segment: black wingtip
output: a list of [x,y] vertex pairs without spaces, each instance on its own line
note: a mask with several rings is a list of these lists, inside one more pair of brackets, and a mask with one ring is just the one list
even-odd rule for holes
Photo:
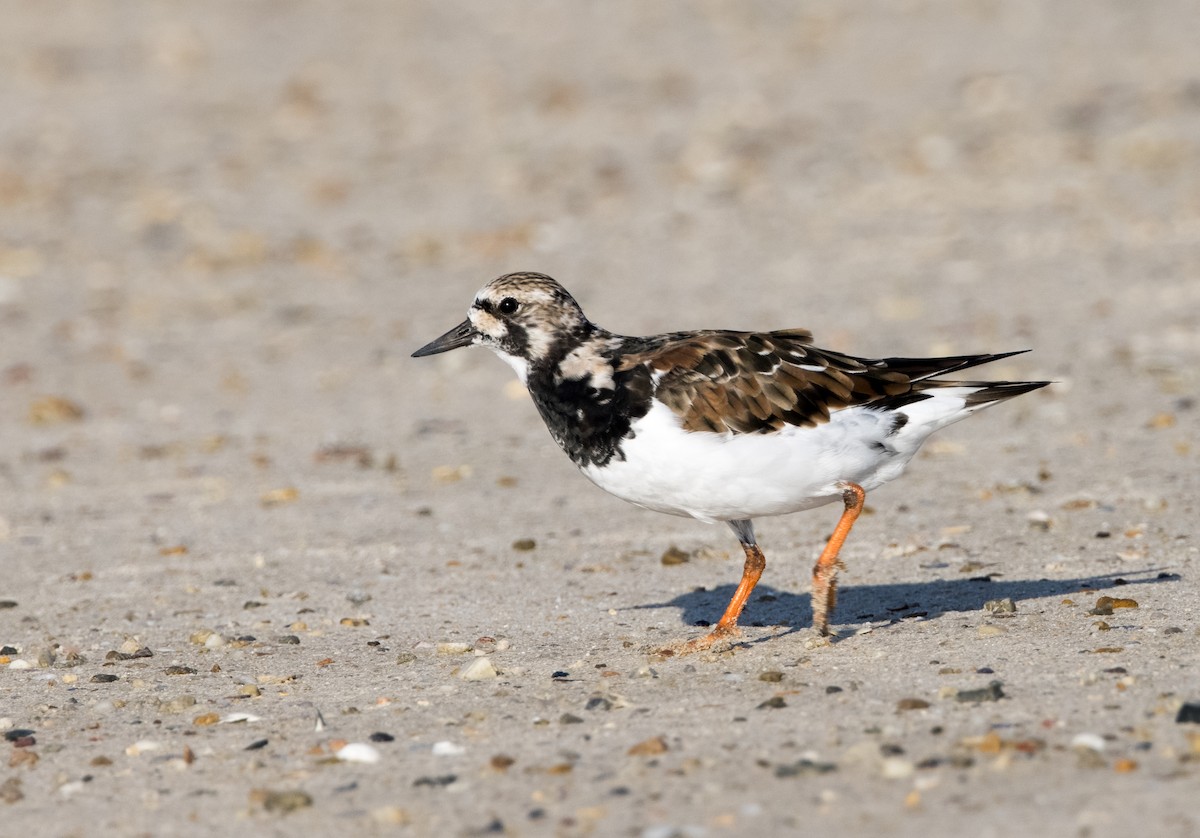
[[1007,352],[924,358],[886,358],[866,363],[880,365],[886,368],[905,374],[914,382],[928,379],[982,365],[1029,352],[1029,348]]
[[967,397],[965,402],[969,405],[981,405],[1012,398],[1047,386],[1055,382],[1049,381],[1025,381],[1023,382],[989,382]]

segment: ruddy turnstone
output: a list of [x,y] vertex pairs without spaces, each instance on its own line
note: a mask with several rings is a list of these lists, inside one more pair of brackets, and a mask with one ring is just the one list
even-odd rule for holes
[[947,381],[936,377],[1020,353],[984,354],[949,357],[864,359],[814,347],[810,332],[799,328],[762,333],[708,330],[635,337],[617,335],[590,322],[572,296],[550,276],[526,271],[500,276],[478,291],[465,321],[412,354],[419,358],[470,345],[485,345],[511,366],[527,388],[551,435],[587,478],[611,494],[642,507],[708,522],[725,521],[738,537],[745,554],[744,574],[724,613],[711,632],[675,649],[694,652],[738,633],[737,620],[766,565],[756,541],[751,519],[805,510],[840,500],[845,510],[812,571],[813,627],[826,636],[835,602],[839,550],[863,507],[866,493],[899,476],[925,440],[934,432],[980,409],[1047,385],[1045,381],[1005,382]]

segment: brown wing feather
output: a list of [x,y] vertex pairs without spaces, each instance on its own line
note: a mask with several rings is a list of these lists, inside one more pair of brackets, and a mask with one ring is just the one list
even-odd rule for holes
[[643,344],[623,356],[619,368],[626,371],[643,364],[658,376],[655,395],[682,418],[683,425],[687,430],[746,433],[774,431],[785,425],[812,426],[828,420],[831,411],[909,392],[913,377],[882,362],[866,361],[813,347],[811,334],[805,330],[795,329],[765,333],[713,331],[671,334],[648,348]]

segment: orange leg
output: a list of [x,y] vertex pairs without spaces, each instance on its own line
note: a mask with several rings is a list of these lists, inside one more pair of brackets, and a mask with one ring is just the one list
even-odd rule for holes
[[687,654],[707,649],[719,640],[734,637],[740,633],[737,622],[751,594],[761,577],[766,565],[765,557],[755,541],[750,520],[728,522],[741,541],[745,556],[743,575],[723,615],[711,632],[688,642],[660,650],[659,654],[666,656]]
[[836,604],[836,573],[841,564],[838,558],[841,547],[863,508],[865,500],[865,491],[858,484],[846,483],[843,490],[844,511],[835,529],[813,569],[812,592],[813,625],[821,636],[829,636],[829,621]]

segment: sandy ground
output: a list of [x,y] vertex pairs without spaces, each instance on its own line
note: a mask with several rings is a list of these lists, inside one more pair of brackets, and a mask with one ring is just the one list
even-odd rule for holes
[[[289,2],[4,2],[0,39],[0,565],[0,830],[9,835],[634,835],[1200,835],[1200,725],[1175,721],[1185,702],[1200,702],[1200,407],[1200,6],[1179,2],[637,3]],[[939,434],[902,481],[876,493],[848,545],[835,644],[812,644],[806,573],[837,513],[830,508],[758,524],[769,570],[746,616],[745,645],[726,654],[657,661],[647,651],[717,617],[740,573],[740,553],[728,530],[632,509],[588,485],[556,449],[508,370],[483,351],[412,361],[407,354],[457,321],[482,282],[511,269],[542,269],[565,282],[595,321],[627,334],[702,327],[814,329],[823,345],[864,356],[1032,349],[987,373],[1060,382]],[[1091,615],[1100,596],[1139,605]],[[1006,597],[1017,611],[992,615],[984,604]]]

